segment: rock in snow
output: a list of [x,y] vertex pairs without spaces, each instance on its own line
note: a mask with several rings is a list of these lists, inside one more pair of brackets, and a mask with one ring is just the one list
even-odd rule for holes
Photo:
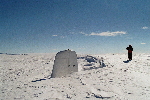
[[0,76],[1,74],[0,81],[0,100],[99,100],[103,99],[108,100],[149,100],[150,98],[150,58],[150,54],[133,54],[133,61],[127,61],[127,54],[117,54],[111,55],[113,54],[93,55],[79,55],[79,53],[77,57],[78,67],[78,72],[71,73],[62,78],[51,78],[54,62],[55,58],[55,54],[38,54],[18,55],[14,55],[0,54]]
[[55,58],[54,64],[51,77],[53,78],[65,76],[68,74],[71,74],[73,72],[77,72],[78,70],[77,56],[75,51],[67,50],[63,51],[58,52]]

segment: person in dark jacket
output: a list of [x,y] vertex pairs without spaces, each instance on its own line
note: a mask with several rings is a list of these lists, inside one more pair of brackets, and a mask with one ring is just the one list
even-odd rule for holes
[[128,45],[130,46],[126,48],[128,51],[128,56],[129,60],[132,60],[132,53],[133,49],[131,45]]

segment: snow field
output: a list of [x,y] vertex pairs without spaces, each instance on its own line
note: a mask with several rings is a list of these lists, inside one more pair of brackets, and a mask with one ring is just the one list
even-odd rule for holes
[[0,54],[0,73],[1,77],[0,86],[1,93],[0,99],[3,100],[61,100],[97,100],[101,99],[116,100],[148,100],[150,97],[150,84],[149,86],[150,80],[149,81],[150,73],[150,55],[146,54],[134,54],[132,61],[127,62],[127,54],[117,54],[95,55],[78,55],[78,60],[77,58],[78,63],[79,71],[65,77],[61,78],[50,78],[54,62],[55,55],[49,54],[39,54],[17,55],[12,55]]

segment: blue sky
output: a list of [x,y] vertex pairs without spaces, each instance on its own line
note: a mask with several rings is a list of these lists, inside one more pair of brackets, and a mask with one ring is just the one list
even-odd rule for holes
[[130,44],[134,47],[134,52],[141,53],[149,53],[150,51],[150,0],[1,0],[0,3],[0,52],[3,53],[56,53],[63,50],[70,49],[75,51],[78,53],[92,54],[113,53],[123,53],[128,52],[124,49]]

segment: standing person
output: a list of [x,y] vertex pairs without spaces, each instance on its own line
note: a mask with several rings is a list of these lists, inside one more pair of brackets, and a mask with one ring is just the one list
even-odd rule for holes
[[129,60],[132,60],[132,53],[133,49],[131,45],[128,45],[130,46],[126,48],[128,51],[128,56]]

